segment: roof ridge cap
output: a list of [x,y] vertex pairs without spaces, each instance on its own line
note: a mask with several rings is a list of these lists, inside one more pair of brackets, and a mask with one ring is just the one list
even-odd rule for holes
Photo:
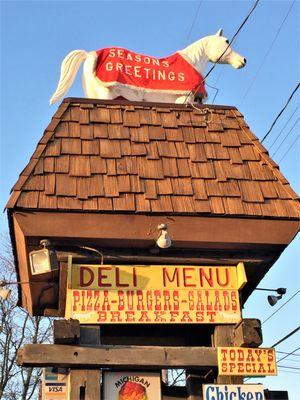
[[[80,98],[72,97],[68,97],[62,100],[61,105],[74,103],[79,104],[89,103],[91,104],[114,105],[127,106],[134,105],[132,106],[159,107],[171,108],[182,109],[192,109],[192,106],[188,104],[180,104],[174,103],[156,102],[134,101],[129,101],[125,99],[124,100],[120,99],[108,100],[102,99]],[[201,103],[197,105],[201,108],[223,109],[232,110],[237,110],[237,106],[219,105]]]

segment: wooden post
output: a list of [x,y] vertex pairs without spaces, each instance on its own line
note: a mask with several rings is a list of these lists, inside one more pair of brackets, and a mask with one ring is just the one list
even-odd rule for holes
[[233,337],[234,345],[238,347],[254,347],[254,348],[258,347],[262,344],[263,340],[262,334],[261,323],[258,319],[247,318],[240,321],[239,325],[236,325],[233,333]]
[[78,320],[74,320],[72,319],[68,320],[62,319],[64,320],[54,320],[54,327],[53,331],[54,337],[54,343],[57,344],[76,344],[80,339],[80,324]]
[[101,400],[101,385],[100,381],[101,375],[101,370],[92,370],[70,369],[70,399],[75,400]]
[[[234,346],[234,341],[233,341],[235,326],[233,325],[219,325],[215,327],[215,328],[213,336],[213,346],[216,347],[222,346],[223,347],[227,347]],[[218,376],[216,380],[216,383],[223,384],[239,384],[243,383],[243,377],[239,376]]]
[[187,370],[186,373],[186,383],[187,393],[188,395],[187,400],[201,400],[203,399],[202,392],[202,385],[204,382],[203,378],[200,372],[198,375],[197,371]]

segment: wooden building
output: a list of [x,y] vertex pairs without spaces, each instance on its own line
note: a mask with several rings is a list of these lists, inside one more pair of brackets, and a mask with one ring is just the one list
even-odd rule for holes
[[[64,316],[66,255],[71,253],[75,259],[94,263],[100,256],[85,248],[90,247],[101,251],[107,264],[236,265],[240,262],[244,263],[248,282],[240,293],[243,304],[298,231],[300,215],[298,197],[258,139],[251,131],[240,112],[235,107],[221,106],[202,106],[198,109],[183,105],[144,103],[129,103],[121,100],[109,101],[74,98],[68,98],[63,101],[45,131],[33,155],[14,186],[7,208],[18,278],[22,282],[31,282],[20,286],[20,304],[34,315]],[[191,330],[185,324],[175,329],[162,326],[159,331],[152,325],[141,330],[141,343],[153,344],[194,345],[210,346],[213,327],[196,326]],[[38,248],[41,239],[48,239],[56,249],[61,266],[60,270],[41,275],[31,275],[28,254]],[[102,343],[125,343],[138,344],[139,329],[126,324],[116,330],[113,326],[102,327]],[[157,225],[166,223],[173,245],[168,249],[158,249],[155,243],[158,234]]]

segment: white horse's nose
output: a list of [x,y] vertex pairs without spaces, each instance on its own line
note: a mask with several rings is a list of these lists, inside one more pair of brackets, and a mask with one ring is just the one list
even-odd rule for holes
[[243,60],[245,65],[247,63],[247,59],[245,58]]

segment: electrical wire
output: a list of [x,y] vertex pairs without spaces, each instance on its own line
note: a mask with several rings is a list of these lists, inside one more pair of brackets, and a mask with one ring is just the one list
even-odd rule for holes
[[287,304],[300,292],[300,290],[299,290],[293,295],[283,304],[275,311],[268,317],[262,322],[262,325],[272,318],[275,314],[276,314]]
[[300,136],[300,135],[298,135],[287,150],[279,161],[278,163],[280,163],[285,157],[289,152],[299,138]]
[[[290,353],[282,351],[276,351],[276,353],[283,354],[291,355],[290,354]],[[300,357],[300,354],[293,354],[293,356]]]
[[[225,65],[222,65],[220,69],[220,71],[218,75],[217,76],[217,77],[214,82],[214,85],[216,85],[219,80],[221,76],[224,71],[225,67]],[[237,39],[236,37],[235,40],[231,43],[234,44]]]
[[273,158],[279,150],[282,145],[292,132],[294,128],[298,123],[300,119],[300,116],[294,123],[292,127],[281,142],[275,151],[272,155]]
[[282,369],[282,371],[279,367],[278,370],[278,371],[282,373],[287,373],[296,375],[300,375],[300,373],[287,370]]
[[298,105],[286,122],[283,127],[280,131],[277,136],[273,142],[269,147],[269,152],[271,149],[277,141],[278,139],[281,135],[284,130],[292,118],[299,108],[299,105]]
[[277,342],[271,346],[273,348],[280,344],[289,338],[300,330],[300,326],[298,326],[298,327],[294,329],[294,330],[290,332],[285,336]]
[[264,137],[263,138],[261,142],[262,144],[264,141],[268,136],[271,132],[276,123],[280,117],[287,107],[290,102],[292,98],[299,88],[300,84],[299,82],[296,87],[291,94],[288,99],[284,106],[280,111],[273,122],[272,123],[268,131]]
[[[283,342],[289,338],[300,330],[300,326],[299,326],[296,328],[281,339],[271,346],[271,348],[275,348],[275,347]],[[254,377],[250,377],[246,379],[245,378],[245,382],[251,379],[256,378]],[[277,361],[277,363],[285,358],[284,356],[281,360]],[[298,350],[299,349],[297,349],[292,352],[292,353]],[[282,365],[281,367],[283,367]]]
[[297,348],[291,352],[286,354],[286,355],[278,360],[277,359],[277,364],[291,355],[292,355],[297,351],[300,349],[300,347]]
[[193,30],[196,20],[197,20],[200,9],[203,2],[203,0],[200,0],[199,3],[198,7],[196,12],[192,23],[186,38],[186,44],[188,44],[188,41]]
[[294,0],[290,7],[289,8],[276,33],[267,51],[264,56],[262,61],[255,74],[253,78],[245,92],[241,100],[240,107],[244,102],[244,101],[252,87],[256,80],[263,66],[277,39],[285,22],[287,19],[294,5],[296,0]]
[[256,0],[253,5],[251,9],[235,33],[227,46],[223,52],[216,61],[204,77],[200,84],[194,89],[189,92],[185,99],[184,104],[186,103],[191,93],[197,93],[197,92],[201,85],[205,82],[207,78],[211,73],[214,69],[220,60],[226,52],[238,35],[258,5],[260,1],[261,0]]

